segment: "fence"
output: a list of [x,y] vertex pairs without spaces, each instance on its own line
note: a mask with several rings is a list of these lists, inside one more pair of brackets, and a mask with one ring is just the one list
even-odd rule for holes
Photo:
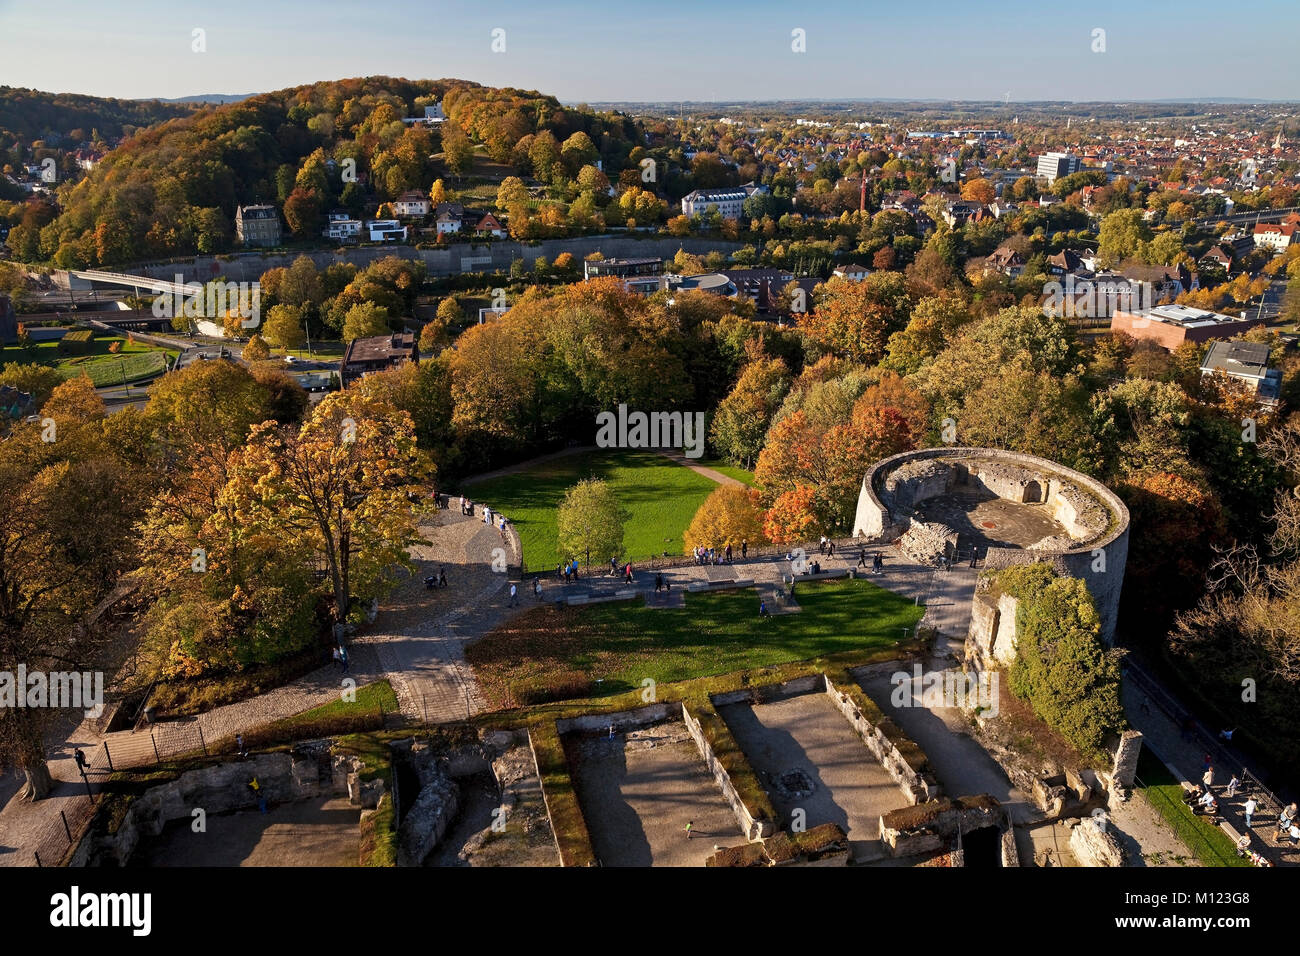
[[1137,787],[1152,801],[1157,801],[1172,814],[1185,820],[1187,824],[1177,829],[1177,836],[1186,843],[1195,844],[1187,847],[1204,861],[1215,860],[1220,865],[1231,865],[1233,861],[1231,856],[1225,855],[1223,851],[1213,845],[1200,831],[1197,821],[1197,817],[1186,804],[1171,798],[1168,793],[1158,787],[1149,786],[1135,775],[1134,780]]
[[[819,556],[819,541],[812,540],[776,545],[750,545],[743,560],[767,558],[780,559],[798,549],[802,549],[810,561]],[[692,554],[663,554],[629,562],[635,571],[656,570],[694,566],[699,563]],[[885,538],[868,538],[864,536],[832,539],[838,552],[862,547],[880,548],[887,543]],[[530,571],[525,560],[522,564],[522,574],[526,577],[553,577],[557,570],[553,567]],[[607,576],[609,567],[607,560],[582,568],[588,576]],[[740,548],[734,547],[732,563],[742,560]],[[622,563],[619,567],[621,573]]]
[[1160,683],[1148,673],[1129,655],[1124,662],[1125,675],[1133,679],[1143,692],[1181,728],[1184,738],[1211,758],[1216,767],[1241,767],[1238,777],[1241,783],[1239,791],[1242,795],[1254,796],[1264,810],[1275,814],[1284,806],[1284,802],[1260,780],[1259,776],[1246,767],[1242,756],[1227,749],[1219,737],[1211,736],[1187,709],[1168,693]]
[[53,818],[41,829],[32,845],[34,863],[38,866],[58,865],[91,817],[103,793],[102,781],[116,771],[153,765],[183,754],[208,751],[198,721],[180,721],[173,723],[147,725],[147,730],[122,732],[111,735],[96,747],[82,750],[85,760],[81,780],[58,782],[86,790],[66,798],[57,818]]

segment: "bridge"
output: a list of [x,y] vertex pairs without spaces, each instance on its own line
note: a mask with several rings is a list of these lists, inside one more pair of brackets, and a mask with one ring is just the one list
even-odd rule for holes
[[142,289],[157,294],[186,295],[193,290],[186,289],[184,284],[142,276],[97,270],[66,270],[70,285],[73,278],[88,282],[121,286],[132,288],[138,295]]

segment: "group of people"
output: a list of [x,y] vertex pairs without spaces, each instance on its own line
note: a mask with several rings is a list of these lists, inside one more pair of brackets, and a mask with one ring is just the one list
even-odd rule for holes
[[610,566],[609,576],[616,576],[622,572],[624,579],[624,583],[633,583],[632,567],[630,562],[624,563],[621,568],[617,557],[611,557],[609,562]]
[[[1206,753],[1201,784],[1194,786],[1184,794],[1184,801],[1193,808],[1193,813],[1203,813],[1209,817],[1211,823],[1218,823],[1219,801],[1214,792],[1215,772],[1210,755]],[[1254,828],[1254,818],[1260,807],[1258,800],[1249,793],[1241,807],[1246,831],[1237,842],[1237,856],[1249,858],[1255,866],[1273,866],[1272,862],[1261,854],[1251,849],[1251,832]],[[1293,801],[1279,812],[1273,837],[1274,842],[1280,842],[1284,837],[1289,838],[1293,846],[1300,845],[1300,822],[1297,818],[1297,804]],[[1242,781],[1234,773],[1223,790],[1223,796],[1228,799],[1236,797],[1242,789]]]
[[436,575],[431,575],[425,578],[424,582],[426,589],[431,590],[437,588],[443,588],[447,587],[447,580],[445,572],[445,568],[441,567]]
[[468,516],[472,517],[474,514],[474,503],[463,495],[459,496],[460,511],[463,516]]
[[336,645],[333,650],[332,655],[334,663],[340,667],[343,672],[348,672],[350,664],[347,649],[341,645]]
[[[872,573],[878,575],[883,572],[883,557],[880,551],[874,551],[871,566]],[[859,560],[856,567],[866,568],[868,566],[866,552],[864,547],[860,547],[859,552]]]
[[578,579],[578,560],[575,558],[570,558],[557,567],[557,578],[561,578],[567,584]]
[[835,544],[834,540],[823,535],[820,539],[819,546],[819,553],[830,557],[834,557]]

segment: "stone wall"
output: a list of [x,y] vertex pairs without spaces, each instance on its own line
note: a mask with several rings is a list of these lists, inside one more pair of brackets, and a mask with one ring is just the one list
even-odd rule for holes
[[557,731],[562,735],[575,732],[580,733],[608,732],[612,724],[616,733],[620,733],[672,719],[676,716],[677,705],[668,703],[655,703],[634,710],[578,716],[573,718],[563,718],[556,721]]
[[829,679],[825,677],[825,691],[836,707],[849,721],[868,749],[913,804],[936,798],[941,791],[937,782],[924,776],[909,765],[892,741],[867,719],[849,694],[840,692]]
[[972,613],[965,646],[965,658],[978,670],[1005,667],[1014,662],[1016,655],[1016,617],[1019,600],[1008,594],[1000,594],[995,598],[987,592],[977,592],[972,602]]
[[322,249],[305,252],[292,250],[247,252],[224,257],[202,256],[175,262],[145,263],[123,269],[126,273],[173,281],[178,273],[187,281],[206,281],[221,275],[234,282],[253,282],[270,268],[287,267],[301,255],[307,255],[320,268],[347,261],[362,267],[389,256],[423,261],[430,276],[449,276],[464,273],[507,273],[513,260],[521,257],[530,269],[538,256],[552,260],[565,251],[578,260],[599,251],[607,258],[640,257],[672,258],[680,248],[698,256],[713,251],[729,253],[743,247],[743,243],[696,237],[639,239],[625,236],[589,236],[566,239],[550,239],[528,244],[506,239],[476,243],[458,243],[422,249],[409,244]]
[[[96,837],[94,828],[89,830],[74,855],[72,865],[97,865],[104,862],[126,866],[142,837],[159,836],[170,821],[191,819],[193,810],[200,807],[208,815],[258,807],[258,797],[246,785],[256,776],[262,797],[270,802],[291,803],[330,793],[347,793],[354,806],[374,808],[386,790],[383,780],[360,781],[361,760],[353,756],[323,754],[299,749],[291,753],[262,754],[240,761],[222,763],[180,774],[175,780],[150,788],[134,799],[115,833]],[[328,781],[321,783],[323,765],[328,765]]]
[[[958,834],[992,826],[1004,831],[1009,830],[1006,813],[996,799],[988,795],[954,798],[945,798],[891,811],[880,817],[880,839],[896,858],[934,852],[951,845]],[[1004,845],[1001,853],[1004,863],[1009,858]]]
[[681,708],[684,723],[696,744],[706,765],[715,778],[724,797],[731,807],[742,832],[751,841],[762,839],[772,835],[775,829],[772,821],[756,819],[750,809],[745,804],[732,782],[730,776],[715,755],[697,720],[692,716],[684,702]]
[[854,523],[854,533],[897,538],[909,529],[915,504],[945,490],[968,469],[967,478],[1012,501],[1041,500],[1071,535],[1071,541],[1059,537],[1034,548],[988,548],[984,567],[995,568],[1046,560],[1059,572],[1085,580],[1098,609],[1103,641],[1113,643],[1128,548],[1129,512],[1121,499],[1097,480],[1043,458],[995,449],[960,447],[939,447],[904,453],[880,461],[868,471],[861,486]]

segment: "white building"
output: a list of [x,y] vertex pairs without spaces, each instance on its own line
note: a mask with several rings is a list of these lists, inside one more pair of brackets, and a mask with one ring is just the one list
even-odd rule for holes
[[1254,226],[1253,239],[1256,248],[1265,246],[1273,250],[1275,254],[1283,252],[1295,241],[1296,226],[1284,224],[1267,224],[1261,223]]
[[715,207],[723,219],[741,219],[743,202],[753,194],[769,192],[767,187],[748,183],[743,186],[723,189],[694,190],[682,198],[681,203],[682,214],[688,217],[702,215],[708,211],[710,207]]
[[1056,179],[1079,172],[1083,167],[1080,158],[1067,153],[1057,152],[1048,152],[1038,158],[1037,173],[1038,178],[1047,180],[1048,185],[1052,185]]
[[338,241],[347,241],[356,239],[360,234],[362,227],[362,222],[357,219],[353,219],[345,212],[331,212],[328,216],[328,223],[324,233],[325,237]]
[[407,227],[403,226],[396,220],[371,220],[366,222],[366,228],[370,241],[407,241]]

